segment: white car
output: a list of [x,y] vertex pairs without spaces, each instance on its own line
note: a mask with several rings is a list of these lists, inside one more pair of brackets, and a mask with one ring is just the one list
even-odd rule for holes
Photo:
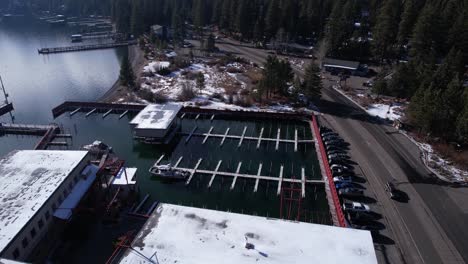
[[343,209],[344,211],[353,212],[370,212],[370,208],[368,205],[358,202],[344,202],[343,205]]
[[353,181],[353,180],[352,176],[335,176],[337,177],[333,177],[333,181],[336,182],[345,182],[352,183]]

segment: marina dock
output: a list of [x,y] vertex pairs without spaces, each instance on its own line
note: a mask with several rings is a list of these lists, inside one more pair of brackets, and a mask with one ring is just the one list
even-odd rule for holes
[[62,47],[44,48],[38,49],[38,53],[41,54],[47,54],[60,53],[67,52],[84,51],[89,50],[106,49],[111,48],[122,47],[136,44],[136,41],[128,41],[124,42],[105,43],[101,44],[83,45],[78,45]]
[[[260,180],[276,182],[278,183],[277,195],[279,195],[281,191],[281,187],[282,183],[296,183],[301,185],[301,196],[305,198],[306,192],[305,184],[316,184],[323,185],[325,184],[324,180],[316,180],[306,179],[311,178],[305,175],[305,168],[301,168],[301,177],[293,178],[283,178],[283,166],[280,167],[279,176],[261,175],[263,166],[261,162],[259,165],[257,174],[252,174],[240,173],[240,169],[242,165],[242,162],[239,162],[237,166],[236,172],[219,171],[219,168],[223,160],[219,160],[214,170],[198,169],[204,159],[201,158],[198,160],[194,168],[187,168],[178,166],[183,158],[182,155],[177,161],[173,168],[176,169],[189,172],[190,175],[185,184],[189,185],[193,178],[197,174],[201,174],[210,175],[211,177],[210,181],[207,187],[210,188],[216,176],[232,177],[233,179],[230,187],[230,191],[234,189],[238,178],[250,179],[255,180],[255,185],[253,188],[253,192],[256,192],[258,188],[258,184]],[[164,153],[156,162],[153,166],[157,166],[161,161],[164,157]]]
[[52,113],[54,118],[56,118],[67,112],[70,112],[70,117],[78,112],[85,112],[89,115],[96,112],[104,113],[103,118],[104,118],[112,112],[117,113],[121,113],[120,118],[124,117],[127,113],[132,112],[138,112],[142,110],[147,105],[139,104],[122,104],[110,103],[88,102],[67,101],[52,109]]
[[12,103],[10,103],[6,104],[0,105],[0,116],[1,116],[10,112],[14,110],[13,105]]

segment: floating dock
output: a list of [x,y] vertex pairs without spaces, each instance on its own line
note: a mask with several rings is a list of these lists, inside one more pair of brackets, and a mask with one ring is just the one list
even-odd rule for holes
[[[209,183],[207,187],[210,188],[216,176],[225,176],[234,178],[229,189],[233,190],[235,187],[235,185],[238,178],[251,179],[255,180],[255,185],[252,191],[256,192],[258,188],[259,181],[261,180],[277,182],[278,184],[277,195],[279,195],[281,191],[281,186],[283,182],[290,183],[296,183],[301,185],[301,191],[302,197],[305,197],[306,194],[305,189],[305,184],[317,184],[321,185],[325,184],[324,180],[307,180],[305,173],[305,168],[301,168],[301,177],[295,178],[283,178],[283,166],[280,167],[279,176],[261,175],[262,169],[262,163],[260,163],[257,174],[253,174],[239,173],[243,162],[239,162],[237,166],[236,172],[219,171],[219,168],[223,160],[219,160],[214,170],[198,169],[204,159],[199,158],[194,168],[187,168],[178,166],[183,157],[181,156],[173,167],[175,169],[189,172],[190,174],[185,184],[189,185],[196,173],[197,174],[204,174],[212,176]],[[164,156],[163,154],[156,162],[153,166],[158,166]]]
[[14,110],[13,105],[12,103],[10,103],[6,104],[0,105],[0,116],[1,116],[10,112]]
[[122,113],[120,117],[121,118],[129,112],[139,112],[144,109],[147,105],[139,104],[120,104],[110,103],[88,102],[66,101],[60,105],[52,109],[52,113],[54,118],[56,118],[67,112],[70,112],[70,116],[75,114],[78,112],[86,112],[88,115],[92,110],[92,113],[97,112],[103,113],[109,115],[111,110],[116,113]]
[[81,45],[68,46],[64,47],[60,47],[46,48],[38,49],[38,53],[41,54],[47,54],[60,53],[67,52],[84,51],[89,50],[106,49],[111,48],[122,47],[136,44],[136,41],[127,41],[125,42],[103,43],[103,44]]

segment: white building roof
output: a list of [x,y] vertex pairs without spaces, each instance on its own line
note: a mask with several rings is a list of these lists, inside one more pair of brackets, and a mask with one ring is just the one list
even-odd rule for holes
[[85,158],[87,151],[20,150],[11,152],[0,159],[0,184],[2,189],[0,193],[0,253],[4,250],[10,242],[22,229],[36,213],[41,208],[60,185],[80,162]]
[[131,125],[135,125],[137,129],[167,129],[176,117],[178,113],[182,108],[182,105],[174,103],[168,103],[166,104],[151,104],[147,106],[141,111],[138,114],[130,123]]
[[[267,263],[273,264],[296,263],[348,263],[373,264],[377,261],[370,232],[366,231],[322,225],[288,221],[188,207],[165,204],[160,204],[132,243],[132,250],[127,250],[119,263],[188,263],[193,264],[216,263],[230,264]],[[246,249],[246,242],[251,243],[255,249]]]
[[82,177],[73,188],[69,195],[67,197],[55,211],[54,214],[55,217],[65,220],[71,219],[73,211],[79,203],[91,186],[96,178],[96,174],[100,168],[95,165],[89,165],[81,173]]
[[[112,180],[111,184],[116,185],[132,185],[136,184],[136,180],[134,178],[136,174],[137,170],[137,168],[129,168],[123,167]],[[125,169],[125,173],[124,172]]]

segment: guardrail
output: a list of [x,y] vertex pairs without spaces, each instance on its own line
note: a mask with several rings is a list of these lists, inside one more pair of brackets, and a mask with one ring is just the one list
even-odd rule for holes
[[320,149],[321,157],[330,188],[330,190],[337,217],[338,223],[340,227],[346,227],[346,221],[342,210],[341,205],[336,189],[333,179],[333,176],[328,162],[326,153],[324,145],[320,135],[320,132],[315,114],[312,117],[312,124],[316,137],[316,139]]

